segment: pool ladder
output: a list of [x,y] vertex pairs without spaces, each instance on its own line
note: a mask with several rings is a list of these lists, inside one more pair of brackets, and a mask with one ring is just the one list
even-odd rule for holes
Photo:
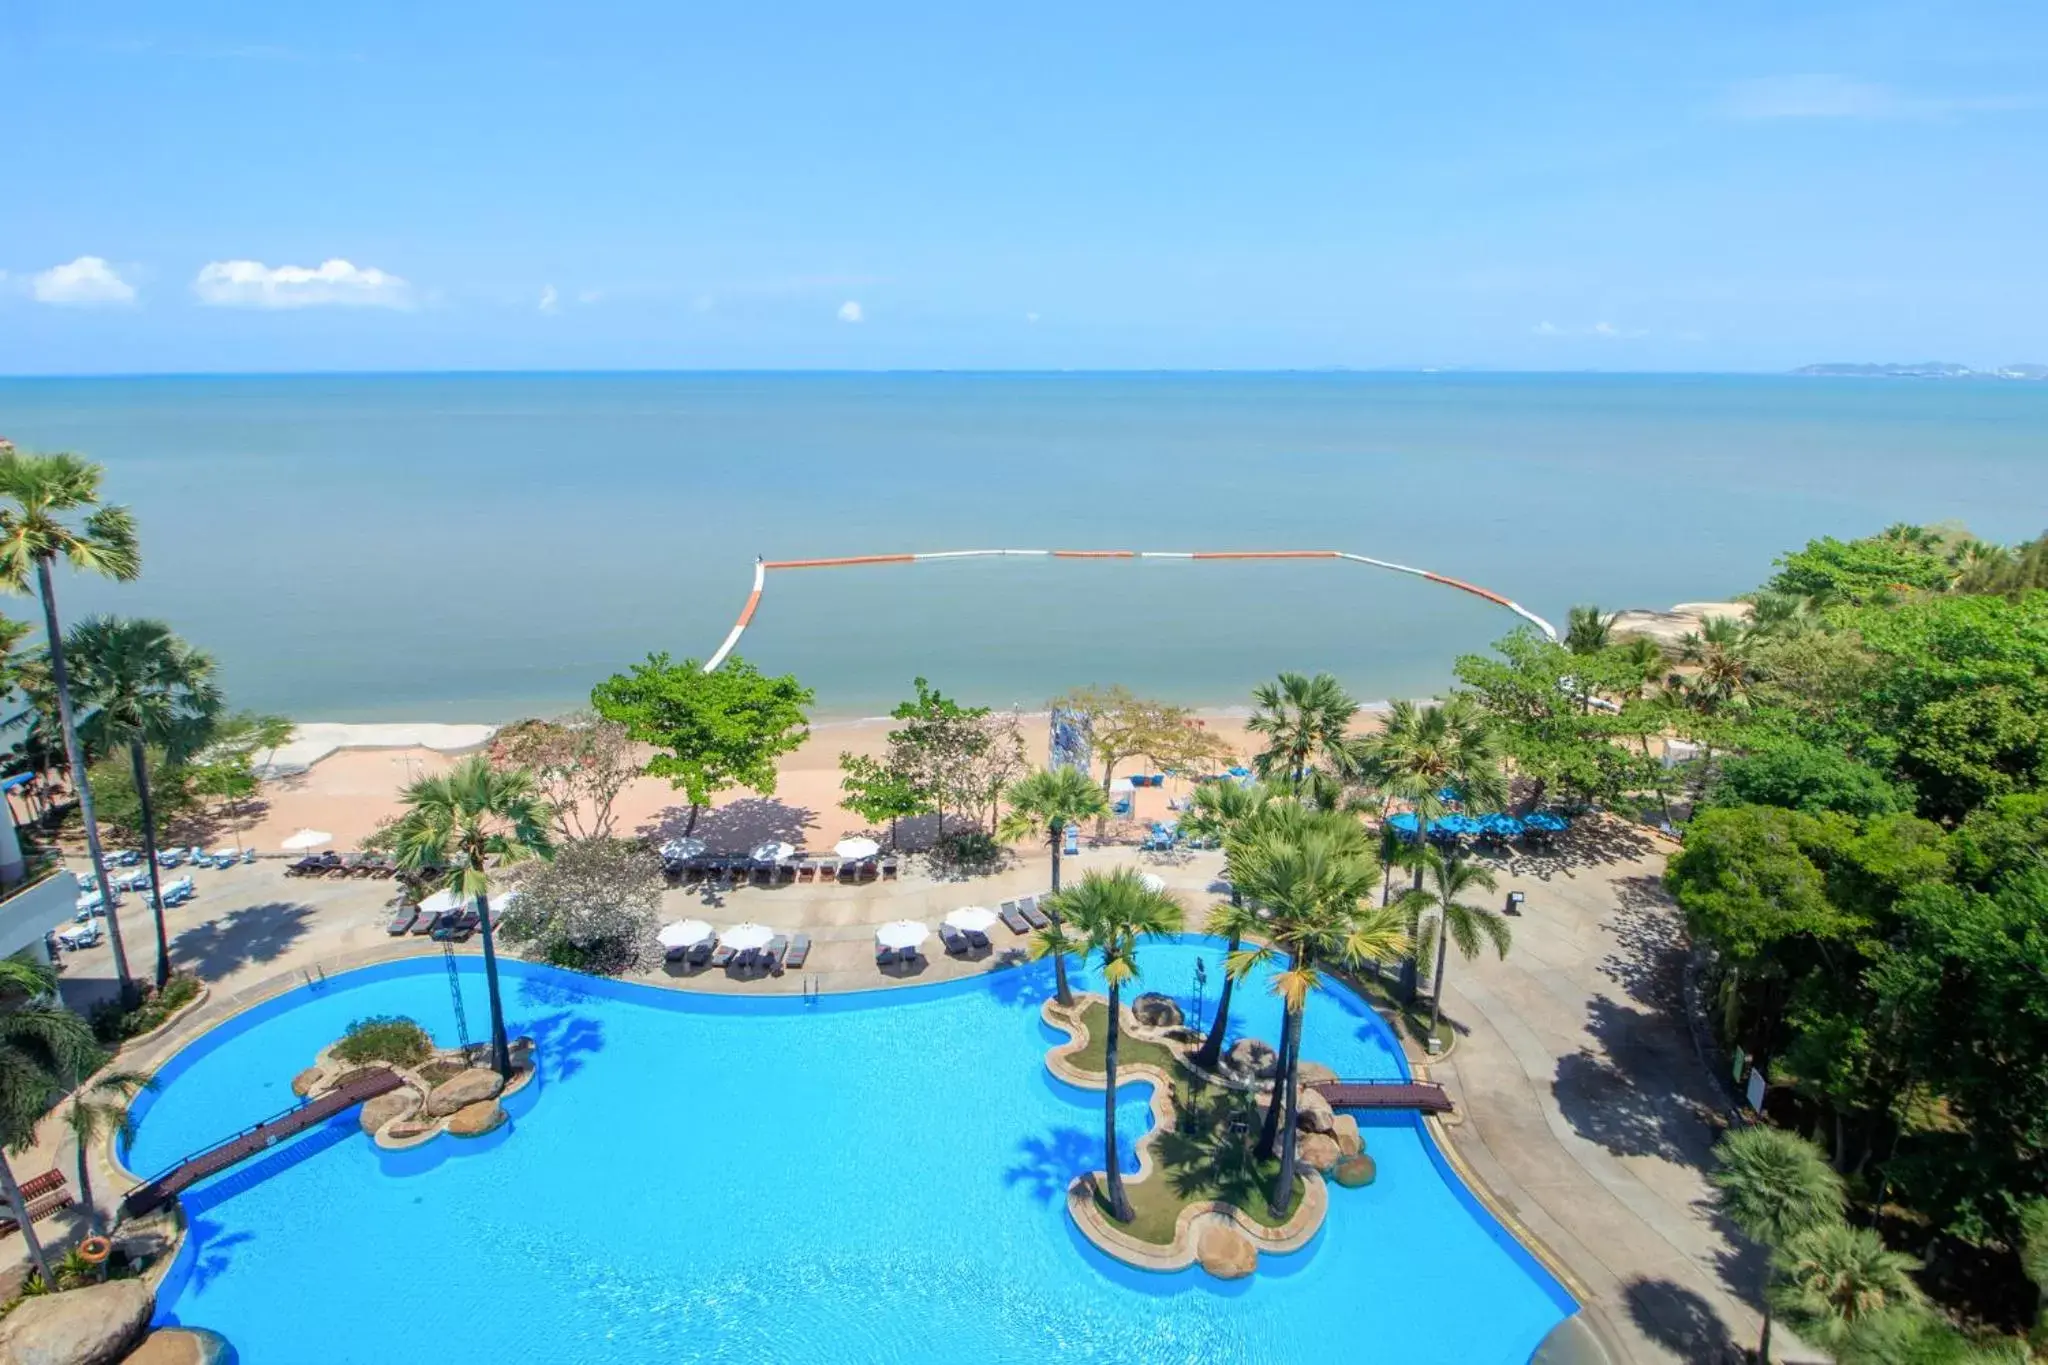
[[815,1006],[820,1002],[822,994],[822,982],[820,977],[816,975],[808,975],[803,978],[802,989],[803,1001],[808,1006]]
[[317,965],[302,970],[302,976],[307,986],[316,993],[324,989],[327,984],[327,977],[323,967]]

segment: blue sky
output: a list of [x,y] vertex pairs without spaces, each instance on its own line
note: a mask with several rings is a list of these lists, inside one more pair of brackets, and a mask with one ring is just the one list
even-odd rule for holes
[[0,373],[516,367],[1493,367],[1529,369],[1777,369],[1816,359],[2048,360],[2048,6],[2025,4],[1454,5],[963,4],[255,4],[1,0]]

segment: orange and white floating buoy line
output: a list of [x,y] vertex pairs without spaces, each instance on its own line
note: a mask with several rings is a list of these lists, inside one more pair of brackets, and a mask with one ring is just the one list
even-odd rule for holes
[[737,620],[716,652],[702,665],[706,673],[719,667],[736,647],[758,611],[769,570],[820,569],[980,558],[1011,557],[1094,560],[1141,559],[1220,561],[1329,559],[1347,561],[1414,576],[1472,594],[1509,610],[1533,624],[1551,641],[1557,641],[1557,632],[1549,622],[1505,596],[1464,581],[1418,568],[1353,553],[1327,550],[1203,551],[984,549],[755,561],[753,585]]

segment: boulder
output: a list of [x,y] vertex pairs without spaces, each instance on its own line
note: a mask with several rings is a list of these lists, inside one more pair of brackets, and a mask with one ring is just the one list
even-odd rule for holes
[[125,1359],[122,1365],[222,1365],[232,1359],[226,1340],[215,1333],[200,1328],[168,1327],[152,1332],[142,1345]]
[[359,1113],[359,1123],[363,1133],[372,1134],[394,1120],[409,1117],[419,1108],[420,1098],[411,1088],[402,1087],[374,1097],[364,1103]]
[[1183,1015],[1179,1006],[1171,997],[1158,993],[1145,993],[1136,997],[1131,1006],[1133,1016],[1140,1025],[1151,1028],[1175,1028],[1183,1024]]
[[1296,1123],[1299,1130],[1305,1133],[1327,1134],[1334,1131],[1335,1113],[1327,1100],[1317,1091],[1303,1088],[1298,1090]]
[[1354,1188],[1372,1184],[1376,1174],[1376,1167],[1372,1157],[1361,1154],[1345,1157],[1338,1161],[1331,1173],[1336,1183],[1343,1187]]
[[291,1087],[295,1095],[304,1098],[312,1095],[325,1073],[324,1068],[316,1066],[298,1073],[291,1082]]
[[28,1279],[33,1272],[29,1262],[25,1259],[6,1264],[0,1264],[0,1303],[10,1302],[20,1296]]
[[480,1136],[494,1130],[506,1120],[505,1110],[494,1100],[482,1100],[459,1109],[446,1120],[445,1131],[456,1137],[471,1137]]
[[1309,1133],[1300,1137],[1297,1146],[1297,1159],[1300,1164],[1320,1172],[1329,1170],[1339,1162],[1343,1155],[1335,1139],[1325,1134]]
[[1349,1114],[1335,1115],[1330,1135],[1334,1138],[1343,1154],[1348,1156],[1358,1155],[1364,1151],[1364,1143],[1355,1118]]
[[438,1121],[426,1120],[415,1117],[394,1122],[383,1132],[382,1137],[394,1143],[409,1142],[426,1136],[438,1130]]
[[1320,1082],[1333,1082],[1339,1079],[1336,1073],[1328,1066],[1311,1060],[1302,1059],[1296,1062],[1297,1083],[1304,1085]]
[[1249,1276],[1257,1268],[1258,1249],[1243,1232],[1227,1221],[1217,1220],[1209,1223],[1200,1234],[1197,1246],[1197,1258],[1207,1272],[1220,1279],[1235,1279]]
[[0,1360],[12,1365],[116,1365],[143,1336],[155,1305],[154,1291],[140,1280],[118,1280],[26,1300],[0,1323]]
[[174,1246],[180,1234],[176,1207],[168,1207],[142,1218],[123,1220],[112,1233],[110,1238],[113,1250],[131,1262],[148,1261],[166,1253]]
[[1225,1068],[1239,1075],[1264,1080],[1271,1080],[1276,1071],[1277,1055],[1272,1047],[1257,1039],[1245,1038],[1231,1044],[1225,1055]]
[[462,1071],[438,1085],[428,1095],[423,1110],[424,1116],[432,1118],[446,1117],[467,1106],[496,1098],[503,1088],[503,1079],[493,1070],[486,1068],[471,1068]]

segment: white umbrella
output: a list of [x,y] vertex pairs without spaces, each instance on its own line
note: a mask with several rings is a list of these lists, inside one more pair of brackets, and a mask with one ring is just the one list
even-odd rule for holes
[[775,935],[771,927],[751,922],[747,922],[730,927],[718,936],[720,944],[738,951],[764,948]]
[[703,840],[691,837],[682,837],[667,841],[661,847],[661,853],[666,858],[679,861],[700,857],[706,850],[708,845]]
[[897,951],[918,948],[930,936],[930,930],[926,925],[918,921],[901,920],[886,923],[877,930],[876,940],[882,947]]
[[1149,892],[1156,893],[1165,892],[1167,885],[1166,881],[1156,874],[1147,872],[1141,875],[1140,882],[1144,889]]
[[839,858],[854,860],[870,858],[876,856],[879,851],[879,845],[875,840],[862,837],[852,837],[841,840],[834,845],[834,852]]
[[992,911],[984,907],[970,906],[960,908],[950,912],[944,917],[944,923],[951,927],[965,931],[985,932],[997,922],[998,916]]
[[293,852],[310,850],[331,843],[334,837],[328,832],[307,828],[303,828],[282,841],[281,848],[285,851]]
[[423,899],[418,906],[423,914],[446,913],[462,908],[464,899],[451,889],[442,889]]
[[663,926],[656,935],[657,941],[664,949],[687,948],[701,943],[712,936],[714,931],[711,925],[699,919],[686,919]]
[[754,860],[768,862],[779,862],[792,856],[795,852],[794,846],[788,843],[779,841],[770,841],[757,846],[752,852],[751,856]]

